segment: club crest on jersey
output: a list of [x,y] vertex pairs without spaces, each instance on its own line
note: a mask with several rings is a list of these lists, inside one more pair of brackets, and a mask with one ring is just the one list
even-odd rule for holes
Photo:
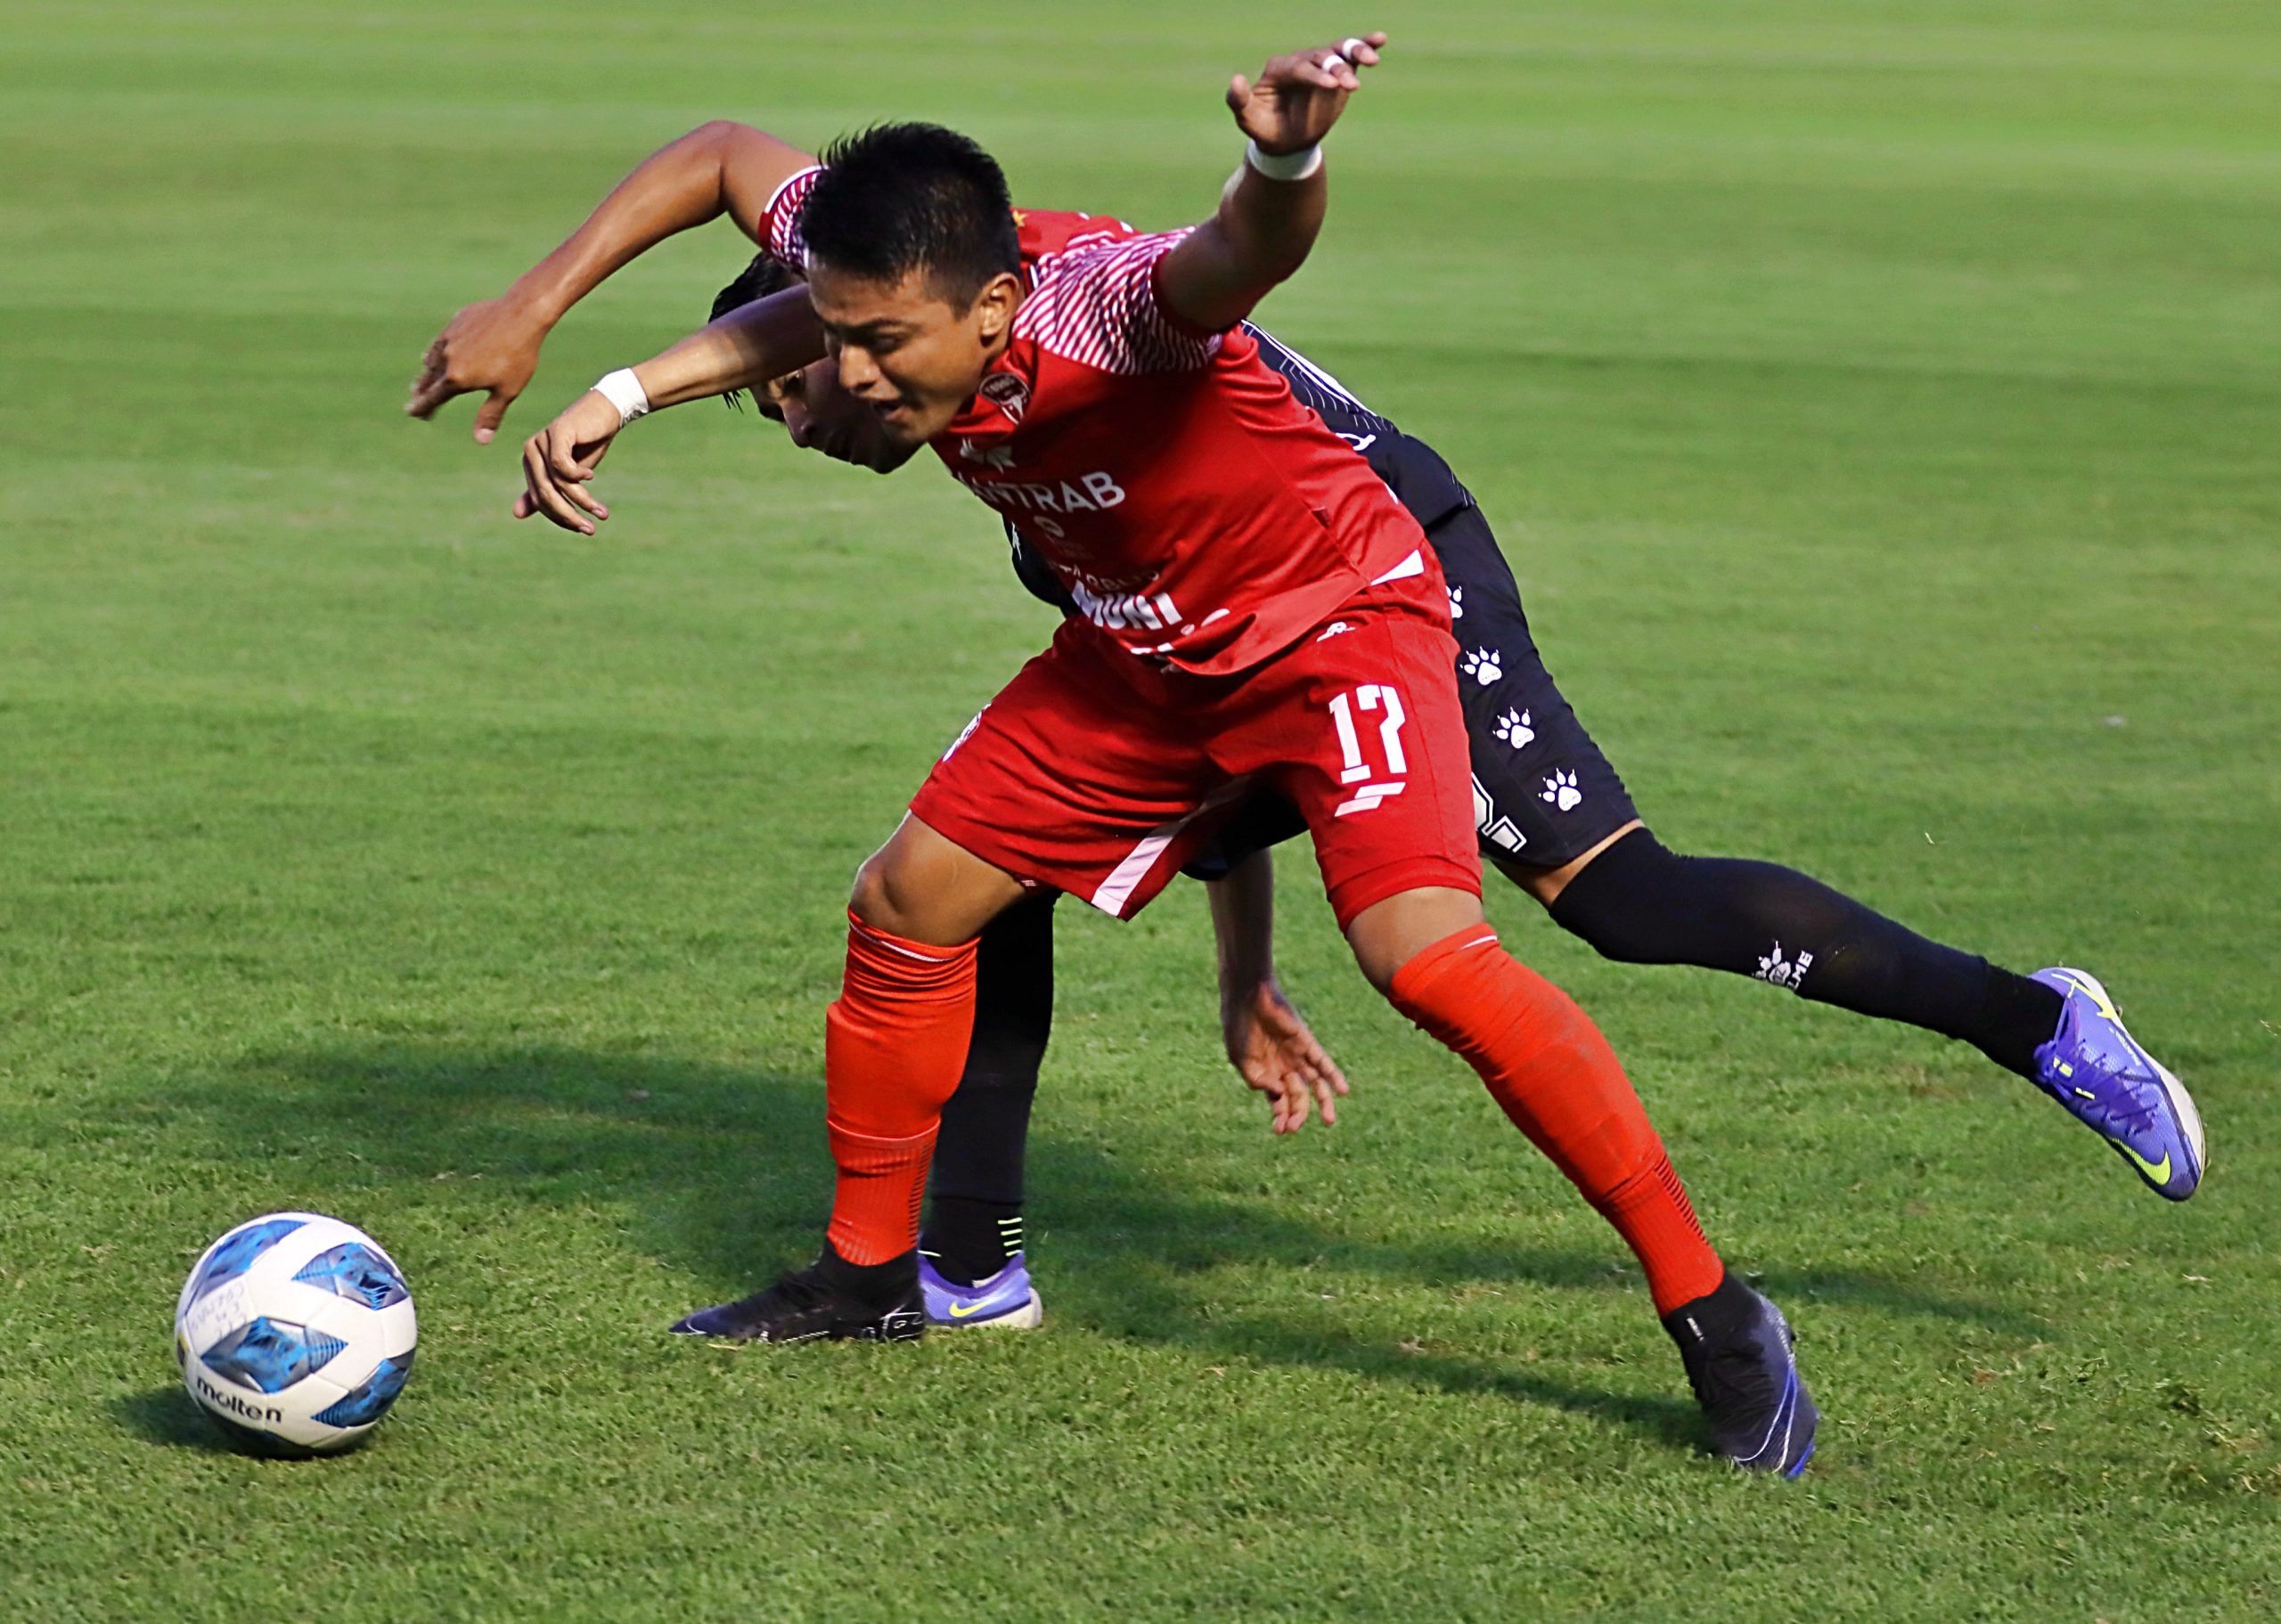
[[1018,425],[1021,423],[1031,397],[1031,387],[1026,380],[1013,373],[994,372],[985,378],[978,391],[980,397],[994,405],[1012,422]]
[[997,469],[1011,469],[1015,461],[1011,447],[1004,445],[985,445],[970,438],[962,437],[960,441],[960,454],[962,460],[981,464]]

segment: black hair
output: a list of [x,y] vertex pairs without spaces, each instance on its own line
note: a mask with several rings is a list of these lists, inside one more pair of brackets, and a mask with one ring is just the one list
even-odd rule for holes
[[756,254],[748,265],[715,296],[707,320],[713,322],[746,305],[771,296],[790,286],[793,279],[790,271],[771,253]]
[[822,155],[823,168],[805,204],[800,230],[810,255],[842,273],[887,283],[922,272],[944,296],[969,304],[993,277],[1019,269],[1019,242],[1005,176],[995,161],[969,138],[939,126],[889,122],[838,138]]
[[[775,256],[764,251],[755,256],[748,266],[714,297],[707,321],[712,322],[745,306],[780,292],[792,284],[791,273]],[[733,410],[742,410],[744,390],[728,390],[722,398]]]

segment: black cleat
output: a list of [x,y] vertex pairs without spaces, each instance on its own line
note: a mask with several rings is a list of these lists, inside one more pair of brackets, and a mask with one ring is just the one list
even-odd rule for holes
[[1819,1412],[1804,1388],[1792,1349],[1795,1338],[1778,1308],[1729,1273],[1715,1291],[1663,1317],[1663,1324],[1680,1349],[1691,1387],[1713,1428],[1715,1451],[1740,1468],[1777,1472],[1790,1479],[1803,1473],[1815,1449]]
[[694,1311],[669,1327],[674,1334],[749,1342],[787,1343],[822,1339],[887,1342],[918,1339],[928,1327],[914,1254],[888,1265],[863,1269],[846,1263],[827,1243],[822,1257],[807,1268],[786,1274],[769,1287],[734,1302]]

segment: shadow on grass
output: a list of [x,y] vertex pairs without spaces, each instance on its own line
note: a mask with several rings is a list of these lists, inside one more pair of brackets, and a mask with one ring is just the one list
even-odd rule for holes
[[213,1454],[228,1454],[235,1452],[218,1430],[202,1416],[179,1381],[149,1391],[120,1397],[111,1401],[111,1408],[125,1428],[154,1444]]
[[[480,1179],[534,1203],[580,1205],[604,1199],[629,1212],[637,1244],[732,1296],[813,1254],[830,1190],[820,1082],[814,1078],[553,1047],[524,1049],[380,1041],[258,1056],[225,1078],[169,1081],[171,1107],[196,1114],[236,1154],[257,1158],[313,1153],[324,1163],[352,1155],[377,1183]],[[1459,1393],[1492,1392],[1600,1418],[1674,1442],[1695,1442],[1700,1426],[1682,1388],[1669,1400],[1631,1398],[1427,1346],[1410,1350],[1252,1310],[1215,1312],[1182,1277],[1226,1262],[1400,1278],[1452,1287],[1510,1283],[1597,1293],[1620,1289],[1619,1251],[1593,1255],[1423,1245],[1400,1239],[1400,1215],[1340,1231],[1285,1219],[1269,1204],[1195,1189],[1174,1157],[1124,1157],[1082,1141],[1038,1133],[1030,1152],[1032,1198],[1055,1226],[1057,1270],[1073,1277],[1064,1304],[1115,1336],[1263,1363],[1333,1367],[1369,1379]],[[1820,1271],[1808,1283],[1839,1298],[1905,1312],[2017,1329],[2016,1315],[1874,1277]],[[135,1429],[187,1443],[201,1428],[185,1403],[146,1395],[122,1404]]]

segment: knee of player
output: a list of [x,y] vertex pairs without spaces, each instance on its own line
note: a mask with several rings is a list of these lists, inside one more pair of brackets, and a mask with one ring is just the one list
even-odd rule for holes
[[1423,887],[1401,894],[1361,910],[1348,923],[1345,931],[1361,973],[1380,993],[1392,998],[1396,980],[1406,966],[1432,946],[1447,942],[1453,934],[1471,928],[1485,928],[1479,896],[1470,893],[1444,887]]
[[1670,918],[1682,906],[1682,860],[1668,850],[1647,828],[1639,827],[1611,845],[1571,875],[1545,904],[1553,921],[1613,961],[1646,964],[1674,961],[1668,943]]
[[873,853],[859,867],[851,888],[849,911],[867,926],[893,934],[910,935],[911,910],[916,899],[909,877],[903,875],[891,847]]

